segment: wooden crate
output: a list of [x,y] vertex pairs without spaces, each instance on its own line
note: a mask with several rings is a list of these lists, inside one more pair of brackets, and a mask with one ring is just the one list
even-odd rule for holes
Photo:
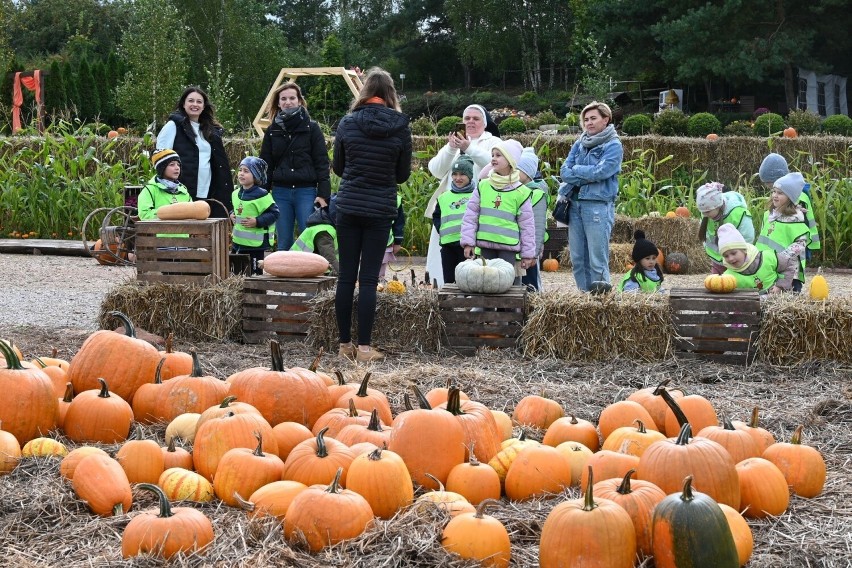
[[704,289],[675,288],[670,291],[670,304],[673,321],[677,334],[673,341],[675,356],[684,359],[699,359],[731,364],[749,365],[756,355],[755,346],[761,320],[759,296],[756,290],[736,290],[729,294],[713,294]]
[[[216,218],[203,220],[164,221],[160,220],[140,221],[136,223],[136,256],[137,280],[147,282],[159,282],[201,285],[229,277],[228,245],[229,241],[230,224],[227,219]],[[189,234],[189,237],[158,236],[158,235]]]
[[[445,324],[446,347],[464,353],[474,352],[478,347],[488,347],[499,348],[516,347],[517,341],[523,327],[526,315],[527,291],[525,287],[515,285],[505,294],[472,294],[461,292],[456,284],[447,284],[439,290],[439,312]],[[476,307],[478,311],[470,311]]]
[[550,238],[543,244],[543,259],[554,258],[561,262],[561,257],[564,252],[568,242],[567,227],[553,227],[546,228]]
[[245,343],[264,343],[274,335],[279,339],[288,339],[301,340],[307,335],[311,315],[307,302],[323,291],[333,289],[336,281],[336,277],[322,276],[311,278],[283,278],[264,275],[245,278],[243,290],[243,335]]

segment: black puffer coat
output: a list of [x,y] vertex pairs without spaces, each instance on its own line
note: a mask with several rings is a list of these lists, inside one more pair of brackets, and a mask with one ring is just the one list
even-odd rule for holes
[[412,142],[408,116],[380,104],[367,104],[357,108],[341,120],[336,133],[332,166],[335,173],[342,178],[336,202],[338,211],[349,214],[370,217],[397,217],[397,185],[408,180],[411,172]]
[[268,189],[274,185],[292,188],[303,187],[317,187],[317,196],[329,200],[331,191],[328,154],[324,136],[318,124],[310,118],[306,109],[300,107],[300,111],[283,119],[283,126],[276,121],[271,122],[264,135],[260,155],[268,164],[270,171]]

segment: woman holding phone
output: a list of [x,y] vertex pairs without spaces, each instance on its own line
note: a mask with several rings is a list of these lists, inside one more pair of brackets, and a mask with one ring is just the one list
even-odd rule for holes
[[[441,180],[438,187],[430,198],[425,214],[431,220],[438,197],[447,190],[452,182],[451,177],[452,165],[461,153],[467,155],[473,160],[473,169],[474,183],[478,182],[478,174],[483,167],[491,162],[491,149],[500,142],[499,130],[484,107],[477,104],[473,104],[464,109],[462,122],[448,135],[447,142],[429,162],[428,167],[431,174]],[[437,232],[433,226],[427,257],[427,270],[431,279],[437,281],[439,287],[444,285],[444,279],[440,251],[440,240]]]

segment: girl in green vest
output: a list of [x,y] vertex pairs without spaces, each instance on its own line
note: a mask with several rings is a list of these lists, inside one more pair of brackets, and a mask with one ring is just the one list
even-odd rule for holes
[[767,206],[769,210],[764,213],[763,222],[756,245],[759,250],[785,252],[796,258],[799,264],[799,270],[792,283],[793,291],[800,292],[805,279],[804,274],[806,251],[810,237],[810,231],[802,208],[798,203],[805,183],[802,174],[795,172],[783,176],[775,181]]
[[267,184],[267,165],[264,160],[254,157],[246,157],[240,162],[237,178],[240,187],[233,192],[232,202],[234,209],[229,215],[233,224],[232,237],[234,253],[248,254],[251,258],[252,274],[259,275],[263,273],[260,264],[266,251],[271,250],[275,239],[275,223],[279,216],[279,210],[271,195],[260,186]]
[[718,232],[720,250],[726,270],[724,274],[730,274],[736,279],[737,288],[750,289],[756,289],[763,293],[778,293],[782,291],[790,291],[792,287],[792,281],[798,268],[797,257],[791,255],[787,252],[774,252],[770,250],[760,250],[755,246],[746,242],[742,236],[732,224],[728,223],[721,226]]
[[156,212],[162,206],[176,203],[193,201],[187,189],[179,180],[181,169],[181,161],[179,156],[173,149],[158,149],[153,152],[151,159],[157,174],[149,180],[138,196],[138,214],[141,220],[157,220]]
[[635,292],[639,291],[651,293],[663,290],[661,286],[664,279],[663,272],[657,261],[659,251],[657,246],[645,237],[645,232],[638,230],[634,232],[635,243],[631,255],[634,264],[632,268],[622,279],[618,289],[623,292]]
[[699,240],[703,242],[705,251],[711,260],[711,273],[720,274],[724,272],[725,268],[722,263],[722,257],[718,247],[718,227],[728,222],[734,225],[747,242],[752,243],[755,237],[754,225],[744,197],[740,193],[733,191],[726,191],[724,186],[717,182],[710,182],[700,186],[696,192],[696,205],[703,217],[699,230]]

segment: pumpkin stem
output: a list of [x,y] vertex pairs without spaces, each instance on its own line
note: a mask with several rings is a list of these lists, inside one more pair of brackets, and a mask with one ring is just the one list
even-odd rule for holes
[[195,349],[192,349],[190,352],[193,362],[192,366],[192,370],[189,376],[194,377],[203,377],[204,375],[200,364],[200,360],[197,353]]
[[684,481],[682,494],[680,498],[684,501],[692,501],[694,498],[692,487],[693,475],[688,475]]
[[735,430],[735,428],[732,423],[729,416],[727,414],[723,413],[722,414],[722,425],[725,430],[729,430],[731,431]]
[[412,384],[411,387],[418,402],[419,408],[427,410],[433,410],[431,405],[417,386]]
[[408,393],[404,393],[403,396],[404,407],[406,411],[410,410],[414,410],[410,397]]
[[583,511],[592,511],[599,506],[594,502],[593,493],[592,489],[594,484],[593,470],[593,466],[588,466],[588,477],[586,490],[584,498],[584,504]]
[[647,432],[646,428],[643,421],[641,419],[637,419],[633,422],[637,424],[637,432],[641,434],[646,434]]
[[797,445],[801,445],[801,438],[804,425],[799,425],[795,430],[791,439],[791,444]]
[[39,365],[42,370],[48,366],[43,360],[41,357],[35,357],[34,361]]
[[355,407],[354,399],[350,398],[349,401],[348,407],[349,411],[349,417],[352,418],[356,418],[359,416],[359,412],[356,406]]
[[68,403],[72,402],[74,395],[74,390],[72,382],[67,382],[65,392],[62,401]]
[[378,416],[377,408],[374,408],[371,412],[370,420],[367,426],[367,430],[378,432],[382,432],[381,423]]
[[[54,346],[52,346],[51,351],[51,358],[57,358],[58,354],[58,349]],[[821,266],[820,269],[821,271]]]
[[425,476],[431,479],[438,484],[439,489],[437,490],[441,492],[446,491],[443,483],[437,478],[431,474],[429,473],[424,473]]
[[145,438],[141,425],[137,423],[133,435],[133,439],[138,440],[144,440]]
[[228,408],[232,402],[235,402],[238,398],[237,396],[233,395],[227,395],[222,401],[219,406],[219,408]]
[[176,448],[175,441],[177,437],[178,436],[173,436],[169,441],[167,446],[166,451],[171,453],[176,452]]
[[630,469],[625,475],[622,481],[617,490],[618,494],[627,495],[632,492],[631,485],[631,476],[635,473],[636,469]]
[[345,386],[346,384],[345,378],[340,370],[336,369],[333,371],[337,378],[338,382],[338,386]]
[[336,494],[340,492],[339,486],[339,482],[343,472],[343,468],[339,467],[336,472],[335,476],[331,483],[325,491],[329,493]]
[[166,361],[166,357],[160,358],[160,360],[155,371],[154,384],[163,384],[162,379],[161,372],[162,374],[162,369]]
[[112,316],[122,321],[123,326],[125,331],[125,336],[133,338],[136,338],[135,328],[129,318],[124,313],[115,310],[108,312],[108,315]]
[[280,346],[278,342],[274,340],[270,340],[271,364],[271,370],[279,372],[284,372],[283,358],[280,350]]
[[755,406],[752,411],[750,420],[749,425],[752,428],[757,428],[759,423],[759,407]]
[[328,457],[328,453],[326,445],[324,439],[324,435],[330,427],[325,427],[317,434],[316,439],[317,448],[316,453],[317,457],[322,458]]
[[382,449],[377,447],[376,449],[369,453],[368,458],[369,460],[374,461],[378,461],[381,459]]
[[688,419],[683,411],[676,401],[665,387],[669,383],[670,379],[666,379],[657,386],[653,393],[654,395],[662,397],[666,404],[672,411],[681,427],[688,422]]
[[159,518],[168,518],[173,516],[169,502],[165,494],[160,487],[154,484],[146,483],[141,483],[136,486],[137,489],[150,491],[154,493],[158,496],[160,509],[159,514]]
[[324,352],[324,348],[320,347],[317,355],[310,364],[308,368],[310,371],[315,372],[319,367],[321,358]]
[[109,398],[110,394],[108,390],[108,386],[106,382],[102,377],[97,379],[101,386],[100,391],[98,395],[101,398]]
[[112,512],[112,516],[116,516],[123,515],[124,511],[123,510],[123,503],[116,503],[113,507]]
[[254,456],[265,457],[262,451],[262,434],[258,431],[254,431],[254,435],[258,441],[258,443],[253,453]]
[[253,512],[256,507],[255,503],[244,499],[236,490],[233,495],[233,496],[239,507],[241,509],[248,512]]
[[0,349],[6,361],[6,368],[14,370],[23,370],[24,368],[14,350],[6,341],[0,339]]
[[687,422],[682,425],[678,436],[675,442],[678,445],[688,445],[691,434],[691,425]]
[[446,410],[455,416],[459,416],[465,414],[461,408],[460,389],[456,386],[451,386],[449,389]]
[[527,437],[525,429],[521,428],[520,433],[518,436],[518,441],[526,441]]
[[358,391],[356,392],[356,396],[361,397],[368,397],[368,382],[371,376],[371,372],[367,372],[361,382]]
[[482,519],[486,508],[490,506],[502,506],[502,503],[498,500],[492,498],[488,498],[480,502],[476,507],[475,514],[475,518]]
[[575,425],[579,423],[579,422],[575,415],[571,413],[570,418],[570,424]]
[[470,466],[479,466],[480,463],[476,456],[474,451],[476,440],[471,440],[469,451],[469,460],[468,462]]
[[173,332],[169,332],[165,340],[165,353],[169,354],[173,352],[173,342],[174,336]]

